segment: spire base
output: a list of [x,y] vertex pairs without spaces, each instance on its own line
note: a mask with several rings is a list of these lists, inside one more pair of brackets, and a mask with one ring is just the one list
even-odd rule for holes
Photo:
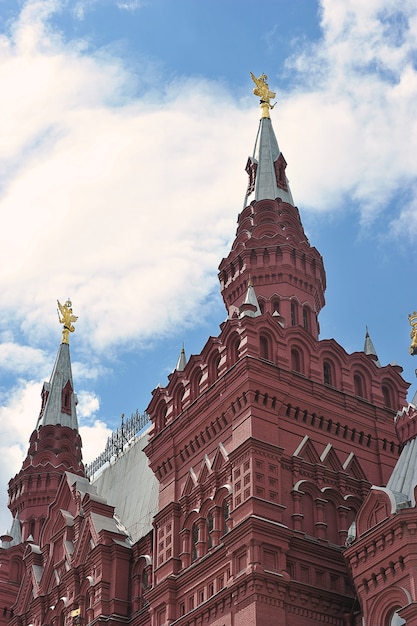
[[270,114],[269,112],[272,107],[271,106],[269,103],[270,102],[262,102],[262,100],[260,104],[261,114],[261,119],[266,118],[270,118]]

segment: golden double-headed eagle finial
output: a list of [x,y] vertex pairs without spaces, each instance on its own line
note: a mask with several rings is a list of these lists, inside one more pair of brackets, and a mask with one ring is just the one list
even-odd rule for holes
[[269,112],[275,105],[271,105],[270,102],[271,99],[275,98],[276,94],[269,89],[268,81],[268,77],[266,74],[262,74],[257,78],[251,71],[250,73],[251,77],[256,86],[253,90],[254,95],[257,95],[260,99],[260,105],[262,113],[262,117],[270,117]]
[[78,316],[73,315],[72,308],[72,303],[69,297],[63,306],[57,299],[58,309],[58,315],[59,323],[63,324],[62,335],[62,343],[69,344],[69,333],[75,331],[75,327],[72,325],[78,320]]
[[417,313],[415,310],[413,313],[408,315],[409,322],[412,328],[410,335],[412,340],[409,350],[411,355],[416,355],[417,353]]

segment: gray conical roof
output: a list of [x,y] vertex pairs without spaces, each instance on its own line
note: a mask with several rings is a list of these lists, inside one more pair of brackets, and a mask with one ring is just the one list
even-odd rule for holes
[[271,199],[280,198],[284,201],[294,205],[290,188],[285,173],[286,162],[281,152],[269,117],[262,117],[259,124],[258,133],[256,139],[253,157],[249,158],[247,169],[252,169],[254,173],[254,185],[249,189],[245,199],[245,206],[253,200]]
[[244,301],[240,307],[240,313],[239,317],[249,316],[254,317],[261,315],[261,311],[259,305],[255,291],[253,287],[252,281],[250,279]]
[[378,357],[373,343],[368,331],[368,328],[366,328],[366,333],[364,345],[364,350],[365,354],[374,356],[377,359],[374,359],[377,366],[380,367],[381,365]]
[[185,351],[183,346],[180,353],[175,369],[178,371],[183,371],[186,365],[187,361]]
[[2,538],[0,547],[5,548],[9,548],[16,545],[22,543],[22,539],[21,528],[19,520],[17,514],[13,519],[12,526],[9,532]]
[[49,383],[45,382],[42,394],[47,399],[43,403],[43,409],[38,419],[36,428],[50,424],[65,426],[78,430],[78,422],[76,412],[77,397],[74,393],[69,346],[67,343],[61,343],[54,366]]

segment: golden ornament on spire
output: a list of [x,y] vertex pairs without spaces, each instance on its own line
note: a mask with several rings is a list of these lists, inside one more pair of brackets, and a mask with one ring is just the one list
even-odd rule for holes
[[275,98],[276,94],[275,92],[270,91],[268,83],[268,76],[265,74],[261,74],[257,79],[251,71],[250,73],[251,77],[256,86],[253,90],[254,94],[260,97],[261,117],[264,118],[270,118],[269,110],[276,106],[269,103],[271,99]]
[[59,323],[64,325],[62,332],[62,344],[69,344],[69,333],[75,331],[75,327],[73,326],[73,322],[77,322],[78,317],[72,314],[72,303],[69,297],[63,306],[57,299],[58,307],[58,313]]
[[417,313],[415,310],[413,313],[408,315],[408,317],[410,324],[412,328],[410,335],[412,340],[409,350],[411,355],[416,355],[417,353]]

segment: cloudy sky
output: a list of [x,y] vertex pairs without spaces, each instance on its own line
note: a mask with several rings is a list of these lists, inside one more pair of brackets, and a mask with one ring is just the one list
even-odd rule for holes
[[101,450],[110,431],[120,424],[120,415],[145,410],[155,385],[165,384],[184,342],[187,355],[200,352],[209,335],[216,335],[226,313],[218,291],[217,268],[232,242],[247,183],[244,167],[254,143],[259,116],[249,72],[266,73],[277,98],[272,121],[285,158],[292,191],[310,241],[323,255],[328,276],[327,304],[320,317],[322,338],[333,337],[349,352],[362,350],[367,325],[382,363],[401,363],[414,395],[417,359],[410,356],[408,313],[417,309],[416,268],[417,210],[417,3],[411,0],[198,0],[0,0],[0,524],[2,532],[11,526],[7,508],[7,481],[18,471],[39,412],[42,383],[49,378],[61,337],[55,301],[71,298],[78,319],[70,342],[85,460],[90,462]]

